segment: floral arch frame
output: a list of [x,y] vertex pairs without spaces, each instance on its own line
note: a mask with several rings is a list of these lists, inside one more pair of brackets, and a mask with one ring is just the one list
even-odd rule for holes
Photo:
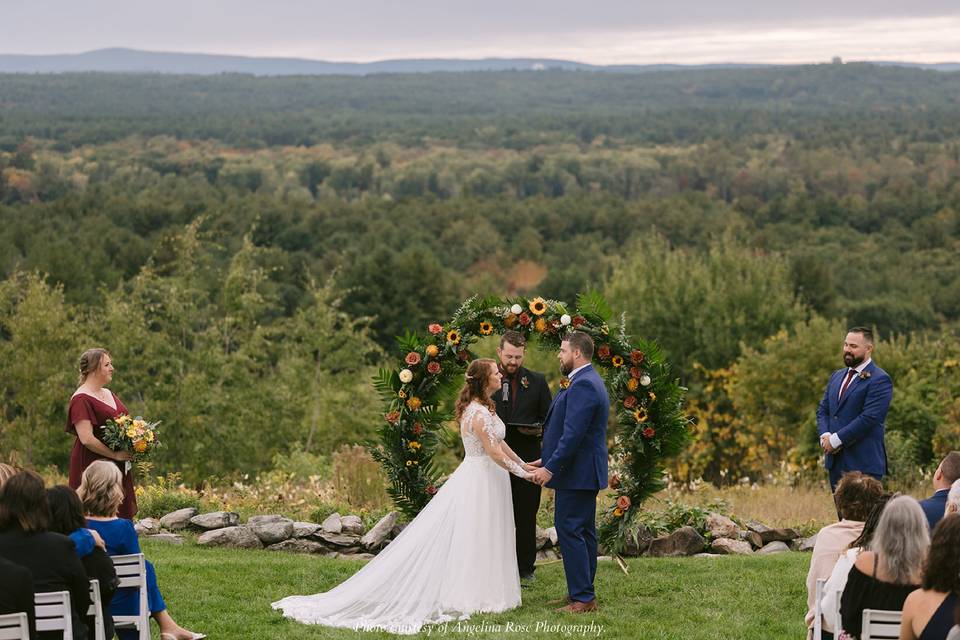
[[462,384],[466,364],[476,357],[469,348],[479,338],[512,329],[538,339],[541,348],[558,347],[564,335],[576,329],[592,336],[596,345],[593,363],[605,381],[612,405],[611,415],[617,426],[610,454],[610,501],[604,509],[597,536],[608,552],[619,555],[635,535],[634,521],[641,503],[663,488],[664,462],[681,451],[688,438],[688,420],[682,409],[685,390],[671,374],[656,343],[639,340],[632,344],[625,332],[623,317],[618,325],[610,325],[611,310],[601,295],[593,292],[578,296],[576,308],[570,309],[563,302],[536,297],[486,298],[475,296],[465,301],[446,324],[431,323],[426,334],[408,333],[397,340],[403,354],[396,369],[381,369],[373,382],[386,406],[377,441],[367,444],[372,455],[382,466],[389,483],[387,489],[398,509],[413,518],[439,489],[440,477],[432,462],[435,449],[446,441],[444,434],[452,415],[439,407],[441,401]]

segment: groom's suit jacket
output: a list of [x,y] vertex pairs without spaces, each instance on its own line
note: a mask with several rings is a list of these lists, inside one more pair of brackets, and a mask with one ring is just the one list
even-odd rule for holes
[[890,376],[871,361],[860,376],[854,376],[843,397],[839,399],[839,392],[849,369],[845,367],[833,372],[817,411],[817,434],[836,433],[843,445],[835,454],[825,454],[825,468],[839,472],[857,471],[876,476],[884,476],[888,470],[884,440],[885,419],[893,394],[893,385]]
[[546,487],[564,490],[598,490],[607,486],[608,473],[607,462],[606,430],[609,412],[609,398],[603,381],[591,364],[575,374],[569,387],[556,395],[547,414],[541,452],[543,464],[553,475]]

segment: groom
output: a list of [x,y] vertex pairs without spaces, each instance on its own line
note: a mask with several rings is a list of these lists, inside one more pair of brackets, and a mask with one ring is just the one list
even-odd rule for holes
[[563,338],[558,356],[561,372],[571,380],[568,388],[559,392],[552,402],[545,421],[541,458],[530,465],[537,467],[531,480],[555,490],[555,521],[568,589],[567,605],[557,611],[576,613],[595,611],[597,606],[593,583],[597,566],[597,542],[595,514],[597,493],[607,485],[607,464],[606,429],[609,411],[609,400],[603,380],[590,364],[595,345],[587,333],[575,331]]

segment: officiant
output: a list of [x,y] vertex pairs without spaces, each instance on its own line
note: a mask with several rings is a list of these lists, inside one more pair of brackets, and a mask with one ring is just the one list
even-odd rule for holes
[[[502,378],[502,387],[493,397],[498,415],[506,426],[506,443],[526,462],[537,460],[540,456],[543,423],[551,403],[551,394],[544,375],[523,367],[526,343],[524,336],[517,331],[506,331],[502,336],[497,350],[498,364]],[[519,573],[523,585],[534,581],[536,553],[536,518],[540,502],[541,486],[510,475],[516,534],[516,549]]]

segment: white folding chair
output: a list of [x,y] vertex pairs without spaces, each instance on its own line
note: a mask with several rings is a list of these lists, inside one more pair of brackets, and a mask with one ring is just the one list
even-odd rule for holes
[[860,636],[860,640],[895,640],[899,638],[900,627],[902,615],[902,611],[892,611],[864,609],[862,616],[862,631]]
[[95,579],[90,579],[90,599],[91,603],[86,616],[94,616],[93,640],[106,640],[103,613],[101,603],[101,595],[99,585],[99,581]]
[[35,593],[36,631],[60,631],[63,635],[63,640],[73,640],[71,608],[71,599],[68,591],[58,591],[60,592]]
[[822,620],[823,616],[822,605],[823,590],[827,579],[816,579],[814,615],[815,614],[813,630],[813,640],[822,640]]
[[15,613],[0,615],[0,640],[30,640],[29,631],[29,622],[27,613]]
[[138,612],[134,615],[113,615],[112,617],[116,628],[136,628],[139,640],[150,640],[150,613],[148,608],[145,560],[143,553],[126,555],[111,556],[119,582],[119,588],[138,588]]

